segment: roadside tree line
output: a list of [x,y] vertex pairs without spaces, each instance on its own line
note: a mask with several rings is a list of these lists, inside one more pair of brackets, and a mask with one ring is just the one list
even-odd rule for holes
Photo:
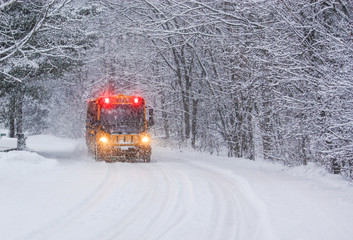
[[[84,100],[107,91],[129,94],[142,94],[155,109],[156,117],[155,135],[174,145],[189,146],[197,150],[218,153],[225,150],[229,157],[262,158],[290,165],[306,164],[313,161],[327,167],[330,171],[352,177],[353,171],[353,63],[352,4],[347,0],[252,1],[168,0],[141,0],[123,1],[104,0],[82,3],[75,1],[6,1],[1,6],[1,21],[2,43],[0,51],[1,98],[6,100],[6,104],[2,103],[7,122],[11,127],[11,104],[24,111],[42,111],[38,118],[28,122],[33,129],[33,124],[41,122],[57,134],[76,137],[83,133],[85,113]],[[20,98],[31,99],[26,101],[26,107],[20,107]],[[22,16],[17,12],[34,8]],[[41,99],[49,99],[46,103],[39,103]]]
[[[107,12],[113,18],[108,28],[117,25],[121,28],[118,33],[114,32],[111,38],[116,40],[122,37],[130,41],[116,53],[128,50],[133,54],[124,54],[124,64],[114,63],[115,68],[133,74],[140,86],[154,101],[155,106],[159,109],[160,133],[166,138],[176,140],[182,145],[189,145],[195,149],[216,152],[225,147],[229,156],[250,158],[261,157],[289,165],[306,164],[313,161],[324,165],[333,172],[339,172],[352,177],[353,141],[353,79],[352,4],[347,1],[332,0],[328,1],[195,1],[130,1],[126,3],[106,0]],[[136,60],[142,63],[136,67]]]

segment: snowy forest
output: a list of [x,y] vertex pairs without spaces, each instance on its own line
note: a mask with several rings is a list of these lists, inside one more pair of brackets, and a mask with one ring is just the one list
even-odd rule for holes
[[325,167],[332,172],[353,179],[353,3],[349,0],[244,0],[240,1],[210,0],[111,0],[93,1],[59,0],[1,0],[0,8],[0,122],[8,128],[11,136],[23,141],[23,133],[30,134],[48,133],[63,137],[80,138],[84,136],[87,100],[105,93],[142,95],[154,110],[155,122],[152,132],[155,138],[167,144],[179,147],[189,147],[214,154],[224,153],[231,157],[241,157],[253,160],[262,158],[292,166],[314,162]]

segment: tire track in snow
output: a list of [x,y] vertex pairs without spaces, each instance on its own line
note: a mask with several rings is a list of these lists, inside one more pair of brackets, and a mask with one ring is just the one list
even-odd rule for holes
[[220,204],[220,210],[218,213],[217,230],[213,232],[212,238],[210,239],[215,239],[219,237],[221,233],[228,232],[228,234],[224,235],[222,239],[255,239],[252,235],[254,231],[253,226],[257,226],[257,222],[256,213],[246,200],[243,199],[243,192],[239,191],[237,185],[233,182],[229,181],[226,177],[213,172],[205,172],[202,174],[206,174],[212,183],[213,187],[213,192],[218,192],[218,204]]
[[223,239],[235,239],[236,233],[237,228],[232,225],[237,223],[236,221],[232,221],[232,218],[237,215],[237,213],[234,208],[236,205],[232,196],[233,192],[229,192],[225,185],[223,181],[216,177],[211,173],[200,169],[198,173],[207,180],[209,184],[209,191],[213,194],[214,198],[214,203],[212,214],[212,218],[218,220],[211,221],[217,223],[211,229],[213,230],[209,232],[210,239],[216,239],[220,237]]
[[80,235],[80,224],[87,222],[93,226],[91,220],[92,216],[98,217],[100,225],[97,225],[97,229],[92,229],[91,239],[207,239],[268,239],[264,222],[266,219],[257,205],[257,196],[252,196],[251,188],[241,177],[224,175],[224,171],[218,171],[203,164],[193,164],[189,162],[178,161],[180,162],[153,162],[149,164],[139,163],[115,163],[106,165],[105,179],[95,188],[94,193],[88,196],[64,216],[34,233],[28,239],[54,239],[61,239],[65,236]]
[[[261,239],[256,237],[256,233],[260,231],[260,224],[258,220],[258,211],[251,205],[237,185],[238,183],[231,180],[215,171],[206,168],[196,167],[192,170],[187,164],[179,164],[175,166],[158,165],[158,167],[147,166],[149,173],[146,180],[149,181],[149,189],[150,195],[130,216],[121,224],[117,221],[118,230],[111,232],[108,237],[103,239],[120,239],[131,234],[130,226],[134,226],[136,219],[147,218],[149,224],[138,226],[141,231],[138,237],[131,239],[167,239],[172,236],[178,236],[178,230],[190,222],[193,217],[198,217],[196,212],[193,208],[198,197],[195,191],[199,186],[191,181],[191,177],[195,176],[207,183],[208,187],[206,190],[213,198],[212,202],[205,211],[210,211],[210,217],[204,221],[202,227],[207,233],[204,239]],[[162,184],[157,180],[162,178],[166,179],[163,183],[164,190],[166,190],[166,195],[158,198],[158,187]],[[159,207],[151,214],[151,206],[156,206],[157,202]],[[180,201],[184,199],[187,202],[193,202],[193,204],[182,204]],[[185,169],[189,169],[186,173],[185,174]]]
[[[112,170],[107,166],[103,180],[97,185],[90,195],[86,196],[82,201],[75,205],[63,215],[47,225],[42,228],[37,230],[29,235],[26,239],[35,239],[41,240],[52,239],[53,233],[63,233],[67,229],[73,227],[74,223],[83,219],[94,209],[99,206],[101,201],[107,198],[106,197],[112,193],[112,189],[116,188],[118,184],[119,185],[123,183],[119,181],[115,181],[115,176],[112,172]],[[119,183],[116,185],[111,185],[112,182]]]
[[[255,194],[250,186],[245,179],[230,173],[230,176],[224,174],[226,170],[220,171],[212,167],[205,165],[202,166],[198,163],[193,162],[191,165],[198,169],[202,169],[204,174],[208,175],[208,179],[213,179],[212,183],[216,182],[221,183],[223,187],[218,189],[223,192],[225,197],[230,197],[231,199],[228,203],[228,207],[225,209],[232,209],[233,204],[235,206],[235,210],[233,214],[236,218],[235,222],[237,229],[234,236],[225,236],[221,239],[252,239],[256,240],[271,239],[277,239],[268,223],[269,222],[265,205]],[[219,238],[219,235],[213,237],[213,239]]]
[[[137,209],[133,209],[131,214],[126,218],[124,218],[123,224],[117,222],[118,229],[110,233],[106,239],[127,239],[125,238],[134,239],[158,239],[163,236],[164,233],[168,232],[168,229],[174,228],[185,216],[178,201],[178,196],[180,196],[180,188],[175,186],[181,185],[179,183],[179,177],[174,176],[169,170],[164,167],[148,164],[150,165],[143,164],[143,165],[147,179],[144,179],[149,182],[149,194],[147,198],[139,202],[141,203]],[[135,227],[135,225],[140,223],[142,225],[138,228],[144,230],[140,232],[132,232]],[[136,237],[132,237],[131,235],[136,235]]]
[[[157,199],[160,204],[158,209],[152,213],[148,211],[139,213],[140,217],[149,216],[153,216],[149,221],[149,223],[145,227],[145,231],[141,232],[139,237],[136,239],[152,239],[150,238],[158,239],[153,232],[153,226],[159,226],[158,229],[162,229],[162,226],[158,224],[160,217],[163,213],[164,217],[167,211],[168,213],[169,206],[175,197],[171,186],[175,186],[169,175],[164,173],[159,170],[161,169],[154,169],[161,172],[158,173],[163,175],[158,176],[163,179],[163,189],[158,188],[161,186],[158,181],[154,181],[154,187],[155,191],[153,192],[162,197]],[[146,210],[152,204],[157,203],[155,198],[151,201],[146,203]],[[165,194],[161,194],[161,190],[165,190]],[[157,178],[156,174],[152,175],[156,180]],[[152,234],[150,233],[152,229]]]
[[[151,202],[153,199],[154,192],[151,186],[151,181],[148,181],[148,178],[152,175],[148,169],[147,164],[143,163],[141,164],[137,163],[130,166],[134,169],[140,171],[139,177],[143,179],[140,181],[147,184],[147,189],[144,189],[143,194],[138,197],[138,201],[132,206],[138,206],[130,211],[132,212],[128,211],[123,215],[118,215],[116,220],[114,222],[110,223],[109,227],[104,228],[104,230],[96,237],[91,239],[97,239],[98,236],[100,239],[110,240],[111,239],[125,239],[121,237],[124,233],[128,226],[132,224],[133,225],[136,218],[144,209],[149,207],[147,203]],[[142,170],[142,172],[140,168],[143,166]]]
[[[180,174],[180,169],[170,169],[164,166],[158,168],[163,170],[164,176],[167,180],[166,182],[168,189],[168,194],[166,199],[163,203],[163,207],[156,213],[156,217],[154,219],[147,227],[147,231],[140,236],[145,239],[167,239],[169,238],[164,238],[168,233],[175,229],[177,229],[183,224],[183,220],[187,218],[188,212],[186,208],[185,204],[181,204],[180,196],[192,196],[192,189],[190,189],[191,183],[189,179],[185,178],[185,174]],[[185,191],[185,187],[187,194],[181,194]],[[188,199],[189,203],[193,201]],[[151,230],[152,226],[158,226],[153,228]],[[184,188],[180,188],[181,185]]]
[[[149,187],[148,191],[150,194],[145,198],[139,201],[137,209],[131,209],[129,216],[119,216],[114,225],[109,227],[102,232],[103,239],[165,239],[164,236],[173,230],[178,228],[184,223],[184,219],[193,212],[193,209],[186,209],[186,205],[179,202],[180,196],[185,196],[182,192],[187,191],[186,196],[192,196],[187,199],[188,203],[192,202],[194,208],[195,202],[192,198],[193,191],[191,181],[182,174],[178,173],[180,170],[171,169],[165,166],[161,166],[157,164],[143,164],[144,174],[147,178],[142,180],[148,183]],[[138,225],[139,231],[136,232],[136,225]]]

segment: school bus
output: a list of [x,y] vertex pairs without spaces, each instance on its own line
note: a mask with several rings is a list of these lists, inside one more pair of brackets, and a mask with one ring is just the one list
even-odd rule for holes
[[114,95],[102,96],[95,99],[88,100],[86,127],[86,141],[89,152],[93,155],[96,161],[104,161],[108,162],[119,161],[127,161],[134,162],[140,160],[147,162],[151,162],[151,137],[148,130],[153,124],[153,109],[149,109],[148,114],[146,114],[146,102],[142,97],[138,96]]

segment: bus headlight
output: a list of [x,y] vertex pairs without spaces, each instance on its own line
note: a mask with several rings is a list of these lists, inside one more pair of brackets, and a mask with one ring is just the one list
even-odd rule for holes
[[108,143],[108,139],[107,138],[103,136],[104,137],[100,137],[99,140],[99,142],[104,143]]
[[143,137],[142,138],[142,143],[148,143],[150,140],[150,138],[146,136],[145,136]]

